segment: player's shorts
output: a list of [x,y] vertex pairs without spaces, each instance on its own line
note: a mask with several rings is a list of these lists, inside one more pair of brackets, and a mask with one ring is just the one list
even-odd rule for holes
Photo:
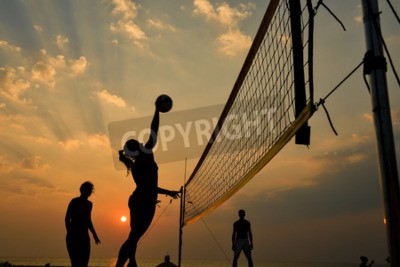
[[246,238],[244,239],[238,239],[235,244],[235,248],[234,252],[235,256],[239,255],[242,250],[245,252],[250,251],[250,244],[248,239]]

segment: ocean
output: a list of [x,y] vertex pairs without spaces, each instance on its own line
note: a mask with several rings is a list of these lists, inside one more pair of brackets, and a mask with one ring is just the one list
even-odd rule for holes
[[[0,267],[5,260],[13,265],[24,266],[45,266],[46,264],[50,264],[50,266],[70,266],[69,259],[65,258],[6,258],[0,258]],[[306,263],[284,262],[264,262],[254,261],[254,267],[358,267],[360,263]],[[231,263],[226,260],[225,261],[199,260],[182,260],[181,267],[230,267]],[[89,263],[89,267],[106,267],[115,266],[116,259],[110,258],[105,259],[91,259]],[[143,267],[155,267],[163,261],[161,260],[138,260],[138,266]],[[238,264],[238,267],[247,267],[247,263],[245,259],[241,259]],[[388,264],[374,264],[373,267],[388,267]]]

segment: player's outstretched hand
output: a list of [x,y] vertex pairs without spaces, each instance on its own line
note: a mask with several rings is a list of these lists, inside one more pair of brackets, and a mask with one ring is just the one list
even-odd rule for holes
[[173,198],[176,199],[180,197],[180,191],[169,191],[168,195]]

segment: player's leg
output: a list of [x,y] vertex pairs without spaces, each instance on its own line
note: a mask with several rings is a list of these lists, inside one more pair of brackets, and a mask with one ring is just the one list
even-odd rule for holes
[[79,243],[75,237],[68,235],[66,240],[67,248],[71,263],[71,266],[74,267],[79,266],[79,247],[76,245],[79,245]]
[[150,226],[154,216],[155,212],[155,205],[147,204],[149,205],[141,205],[142,203],[138,205],[131,206],[131,230],[130,234],[126,243],[126,250],[129,261],[128,266],[131,267],[137,267],[136,259],[136,255],[137,245],[140,239],[144,234]]
[[86,236],[81,238],[80,251],[80,262],[79,266],[86,267],[87,267],[89,262],[91,249],[90,244],[90,239],[89,235]]
[[132,241],[128,236],[128,238],[123,244],[120,249],[118,256],[118,261],[117,259],[116,267],[123,267],[128,259],[131,251],[134,250],[135,253],[136,249],[135,247],[136,247],[133,243],[133,239]]
[[232,265],[233,267],[237,267],[237,262],[240,255],[240,250],[239,253],[234,252],[236,253],[234,253],[234,257]]
[[234,257],[232,265],[233,267],[237,267],[237,262],[239,258],[240,254],[242,250],[242,244],[239,239],[238,241],[237,239],[235,246],[234,253]]
[[251,250],[249,246],[245,249],[244,248],[244,253],[248,261],[248,265],[249,267],[253,267],[253,262],[251,252]]

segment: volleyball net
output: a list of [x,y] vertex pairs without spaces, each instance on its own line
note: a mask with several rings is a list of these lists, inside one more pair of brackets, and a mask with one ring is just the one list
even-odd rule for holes
[[312,80],[312,48],[313,14],[310,0],[271,0],[245,61],[219,119],[218,123],[198,163],[184,186],[182,217],[182,226],[195,221],[213,210],[234,194],[262,169],[294,136],[297,144],[309,145],[310,129],[307,122],[314,112]]

